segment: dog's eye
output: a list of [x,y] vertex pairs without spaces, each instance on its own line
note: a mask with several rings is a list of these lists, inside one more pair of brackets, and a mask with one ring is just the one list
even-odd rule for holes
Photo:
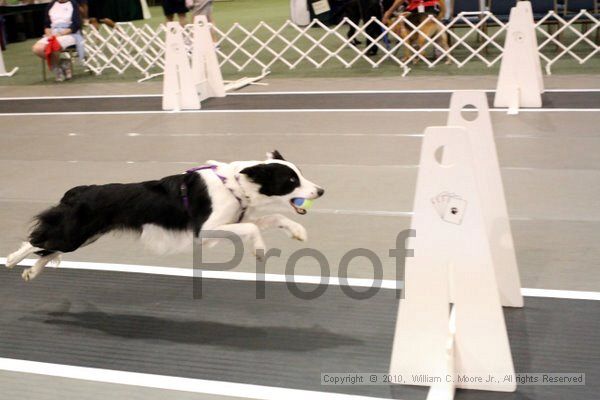
[[292,177],[288,180],[293,183],[297,181],[298,180],[294,177]]

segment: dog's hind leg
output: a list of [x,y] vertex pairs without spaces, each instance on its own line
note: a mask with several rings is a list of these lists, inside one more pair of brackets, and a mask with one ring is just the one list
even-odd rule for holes
[[24,270],[22,274],[22,278],[26,281],[30,281],[39,275],[47,264],[55,259],[60,257],[60,253],[55,252],[43,256],[35,263],[33,267]]
[[[447,52],[448,52],[449,48],[448,36],[446,32],[443,32],[441,35],[440,40],[442,48]],[[452,60],[450,58],[448,53],[446,56],[445,64],[448,65],[452,64]]]
[[417,47],[418,45],[417,56],[413,60],[413,64],[417,64],[424,55],[424,51],[426,46],[426,42],[433,32],[430,24],[426,23],[418,32],[417,39]]
[[412,54],[411,49],[412,51],[411,40],[409,37],[410,33],[406,27],[403,20],[396,25],[394,32],[398,34],[402,40],[403,44],[403,56],[402,61],[403,63],[407,62],[410,58]]
[[8,255],[6,262],[6,268],[12,268],[24,259],[30,255],[43,249],[39,248],[32,245],[28,242],[23,242],[21,247],[16,251]]

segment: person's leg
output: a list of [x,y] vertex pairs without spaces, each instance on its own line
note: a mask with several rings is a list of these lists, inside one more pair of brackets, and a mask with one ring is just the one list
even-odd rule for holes
[[62,82],[65,80],[65,76],[64,72],[60,66],[60,56],[61,52],[59,51],[53,51],[50,56],[50,63],[49,67],[51,71],[55,74],[55,80],[58,82]]
[[[91,23],[96,29],[100,29],[100,24],[105,24],[111,28],[115,28],[115,23],[112,19],[108,18],[110,14],[105,0],[88,0],[89,18]],[[166,11],[165,14],[169,14]]]
[[375,22],[371,22],[371,18],[374,17],[380,21],[382,17],[379,2],[372,0],[364,0],[360,3],[361,7],[363,24],[366,25],[365,32],[367,39],[366,43],[367,53],[368,56],[376,55],[378,51],[378,47],[376,44],[376,40],[381,33],[381,27]]
[[60,57],[60,51],[53,51],[50,56],[51,64],[51,68],[53,69],[57,67],[59,63]]
[[[50,58],[50,63],[49,67],[55,74],[57,81],[63,81],[65,77],[63,71],[59,67],[60,55],[60,51],[56,51],[51,53]],[[48,44],[47,38],[43,38],[35,43],[32,49],[34,54],[42,59],[46,59],[45,49]]]
[[32,52],[37,56],[43,59],[45,58],[45,46],[47,45],[39,44],[39,42],[35,44],[34,44],[32,48]]
[[[345,7],[344,12],[344,17],[347,17],[350,21],[358,26],[360,24],[361,16],[360,9],[360,5],[357,0],[353,0],[348,3]],[[348,25],[349,27],[347,34],[348,39],[354,36],[356,32],[356,28],[352,25]],[[351,42],[354,46],[361,44],[360,40],[356,36]]]
[[[72,79],[72,62],[71,57],[69,53],[62,54],[61,52],[66,49],[72,46],[76,46],[76,41],[75,36],[71,35],[66,35],[60,36],[57,39],[61,47],[60,51],[53,53],[53,58],[56,53],[57,60],[56,65],[62,72],[67,80]],[[61,56],[66,56],[67,58],[61,58]],[[57,81],[59,76],[61,74],[57,74]]]
[[164,0],[162,1],[163,11],[167,22],[172,22],[174,17],[173,3],[172,5],[173,0]]
[[179,23],[183,26],[187,25],[186,24],[186,13],[178,13],[178,15]]
[[45,48],[47,44],[48,43],[47,38],[44,37],[36,42],[32,47],[32,52],[37,56],[41,58],[45,58]]

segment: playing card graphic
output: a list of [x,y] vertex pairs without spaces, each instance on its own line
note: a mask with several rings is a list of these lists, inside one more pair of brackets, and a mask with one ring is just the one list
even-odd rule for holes
[[459,196],[457,194],[445,191],[439,194],[431,199],[432,204],[437,212],[444,221],[454,224],[460,225],[462,222],[463,216],[466,210],[467,202]]

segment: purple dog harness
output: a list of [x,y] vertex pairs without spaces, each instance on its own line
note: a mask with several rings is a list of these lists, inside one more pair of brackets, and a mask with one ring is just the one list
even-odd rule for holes
[[[221,181],[225,185],[227,181],[226,177],[219,174],[216,171],[218,167],[215,165],[204,165],[192,168],[185,171],[186,175],[187,174],[203,170],[212,170],[215,174]],[[188,188],[185,182],[180,185],[180,189],[182,200],[184,207],[189,214],[190,212],[189,200],[188,193]],[[239,204],[241,209],[241,213],[238,219],[238,224],[242,220],[245,214],[247,207],[243,205],[243,201],[240,197],[236,195],[232,189],[226,186],[227,188],[236,199]],[[236,180],[239,186],[239,181],[236,176]]]

